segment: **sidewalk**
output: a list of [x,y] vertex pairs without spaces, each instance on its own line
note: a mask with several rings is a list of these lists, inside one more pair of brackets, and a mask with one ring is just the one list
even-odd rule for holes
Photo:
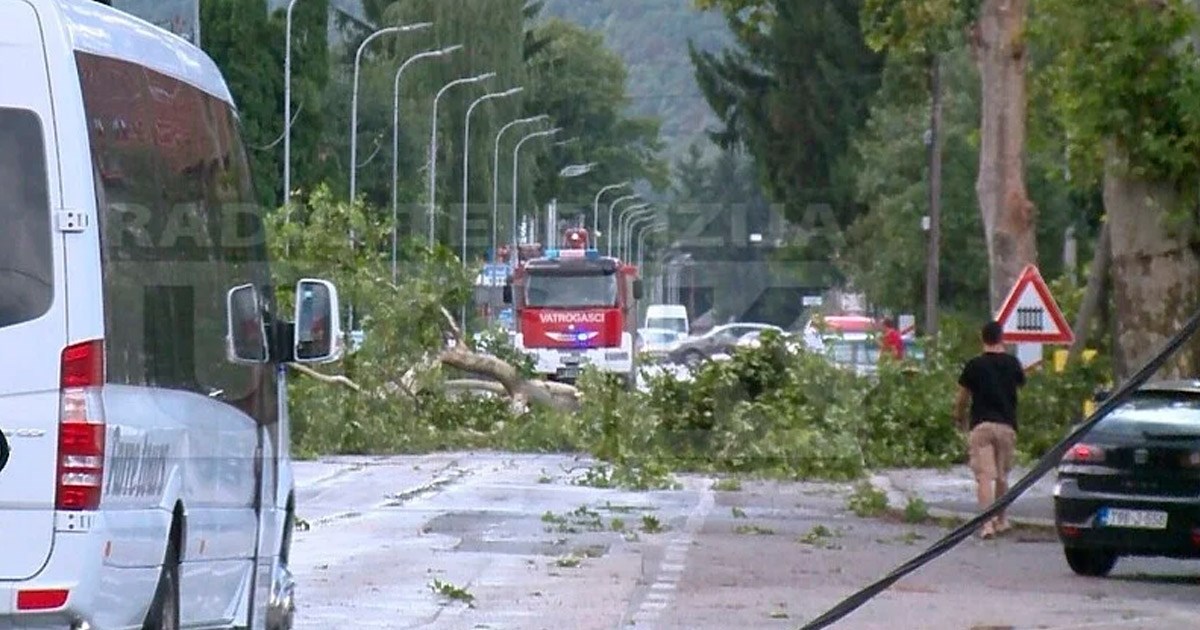
[[[972,518],[979,513],[972,474],[966,466],[957,466],[947,470],[925,469],[908,469],[879,471],[871,476],[871,483],[888,494],[889,505],[902,509],[911,497],[920,497],[928,505],[931,516],[938,517]],[[1037,483],[1016,500],[1009,509],[1009,517],[1012,522],[1029,526],[1054,527],[1053,487],[1056,481],[1052,472],[1039,479]],[[1010,484],[1016,482],[1029,472],[1027,468],[1015,468],[1009,478]]]

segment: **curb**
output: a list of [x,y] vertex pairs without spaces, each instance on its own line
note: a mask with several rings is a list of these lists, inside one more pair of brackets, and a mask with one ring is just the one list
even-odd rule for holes
[[[898,510],[902,513],[905,505],[913,498],[919,498],[918,494],[898,488],[886,474],[872,474],[868,480],[876,489],[886,494],[889,506],[894,510]],[[1014,525],[1028,528],[1056,530],[1057,526],[1053,519],[1009,515],[1009,521]],[[968,521],[976,517],[979,513],[946,509],[930,505],[927,509],[929,516],[940,519],[957,519]]]

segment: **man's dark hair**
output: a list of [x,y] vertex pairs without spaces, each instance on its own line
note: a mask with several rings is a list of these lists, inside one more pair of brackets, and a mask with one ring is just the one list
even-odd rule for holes
[[1002,326],[997,321],[991,321],[984,325],[981,331],[981,337],[984,344],[989,345],[995,345],[1001,343],[1003,332]]
[[889,328],[896,328],[896,323],[894,319],[890,317],[886,317],[883,322],[884,327]]

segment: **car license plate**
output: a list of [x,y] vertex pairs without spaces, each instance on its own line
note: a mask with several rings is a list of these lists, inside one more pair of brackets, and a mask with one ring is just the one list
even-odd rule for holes
[[1104,508],[1099,515],[1100,524],[1107,527],[1130,528],[1162,530],[1167,528],[1168,514],[1163,511],[1134,510]]

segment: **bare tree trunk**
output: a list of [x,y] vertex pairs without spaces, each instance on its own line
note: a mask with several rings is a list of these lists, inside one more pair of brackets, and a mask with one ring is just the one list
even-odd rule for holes
[[1097,240],[1086,288],[1081,307],[1074,324],[1075,340],[1069,351],[1068,362],[1072,363],[1078,360],[1087,344],[1092,321],[1100,307],[1108,275],[1109,264],[1111,257],[1111,234],[1110,223],[1106,221],[1102,226]]
[[1029,198],[1024,180],[1027,110],[1025,29],[1028,0],[983,0],[972,38],[972,48],[981,78],[982,111],[980,161],[976,187],[989,255],[991,309],[996,311],[1026,265],[1036,263],[1037,257],[1035,232],[1036,210]]
[[[1177,191],[1167,183],[1139,181],[1128,176],[1120,152],[1110,147],[1107,153],[1103,197],[1111,228],[1113,291],[1115,314],[1114,364],[1118,366],[1117,379],[1122,381],[1176,332],[1200,302],[1200,258],[1190,239],[1167,229],[1166,217],[1180,201]],[[1195,375],[1200,365],[1200,344],[1192,342],[1158,373],[1156,378],[1171,378]]]

